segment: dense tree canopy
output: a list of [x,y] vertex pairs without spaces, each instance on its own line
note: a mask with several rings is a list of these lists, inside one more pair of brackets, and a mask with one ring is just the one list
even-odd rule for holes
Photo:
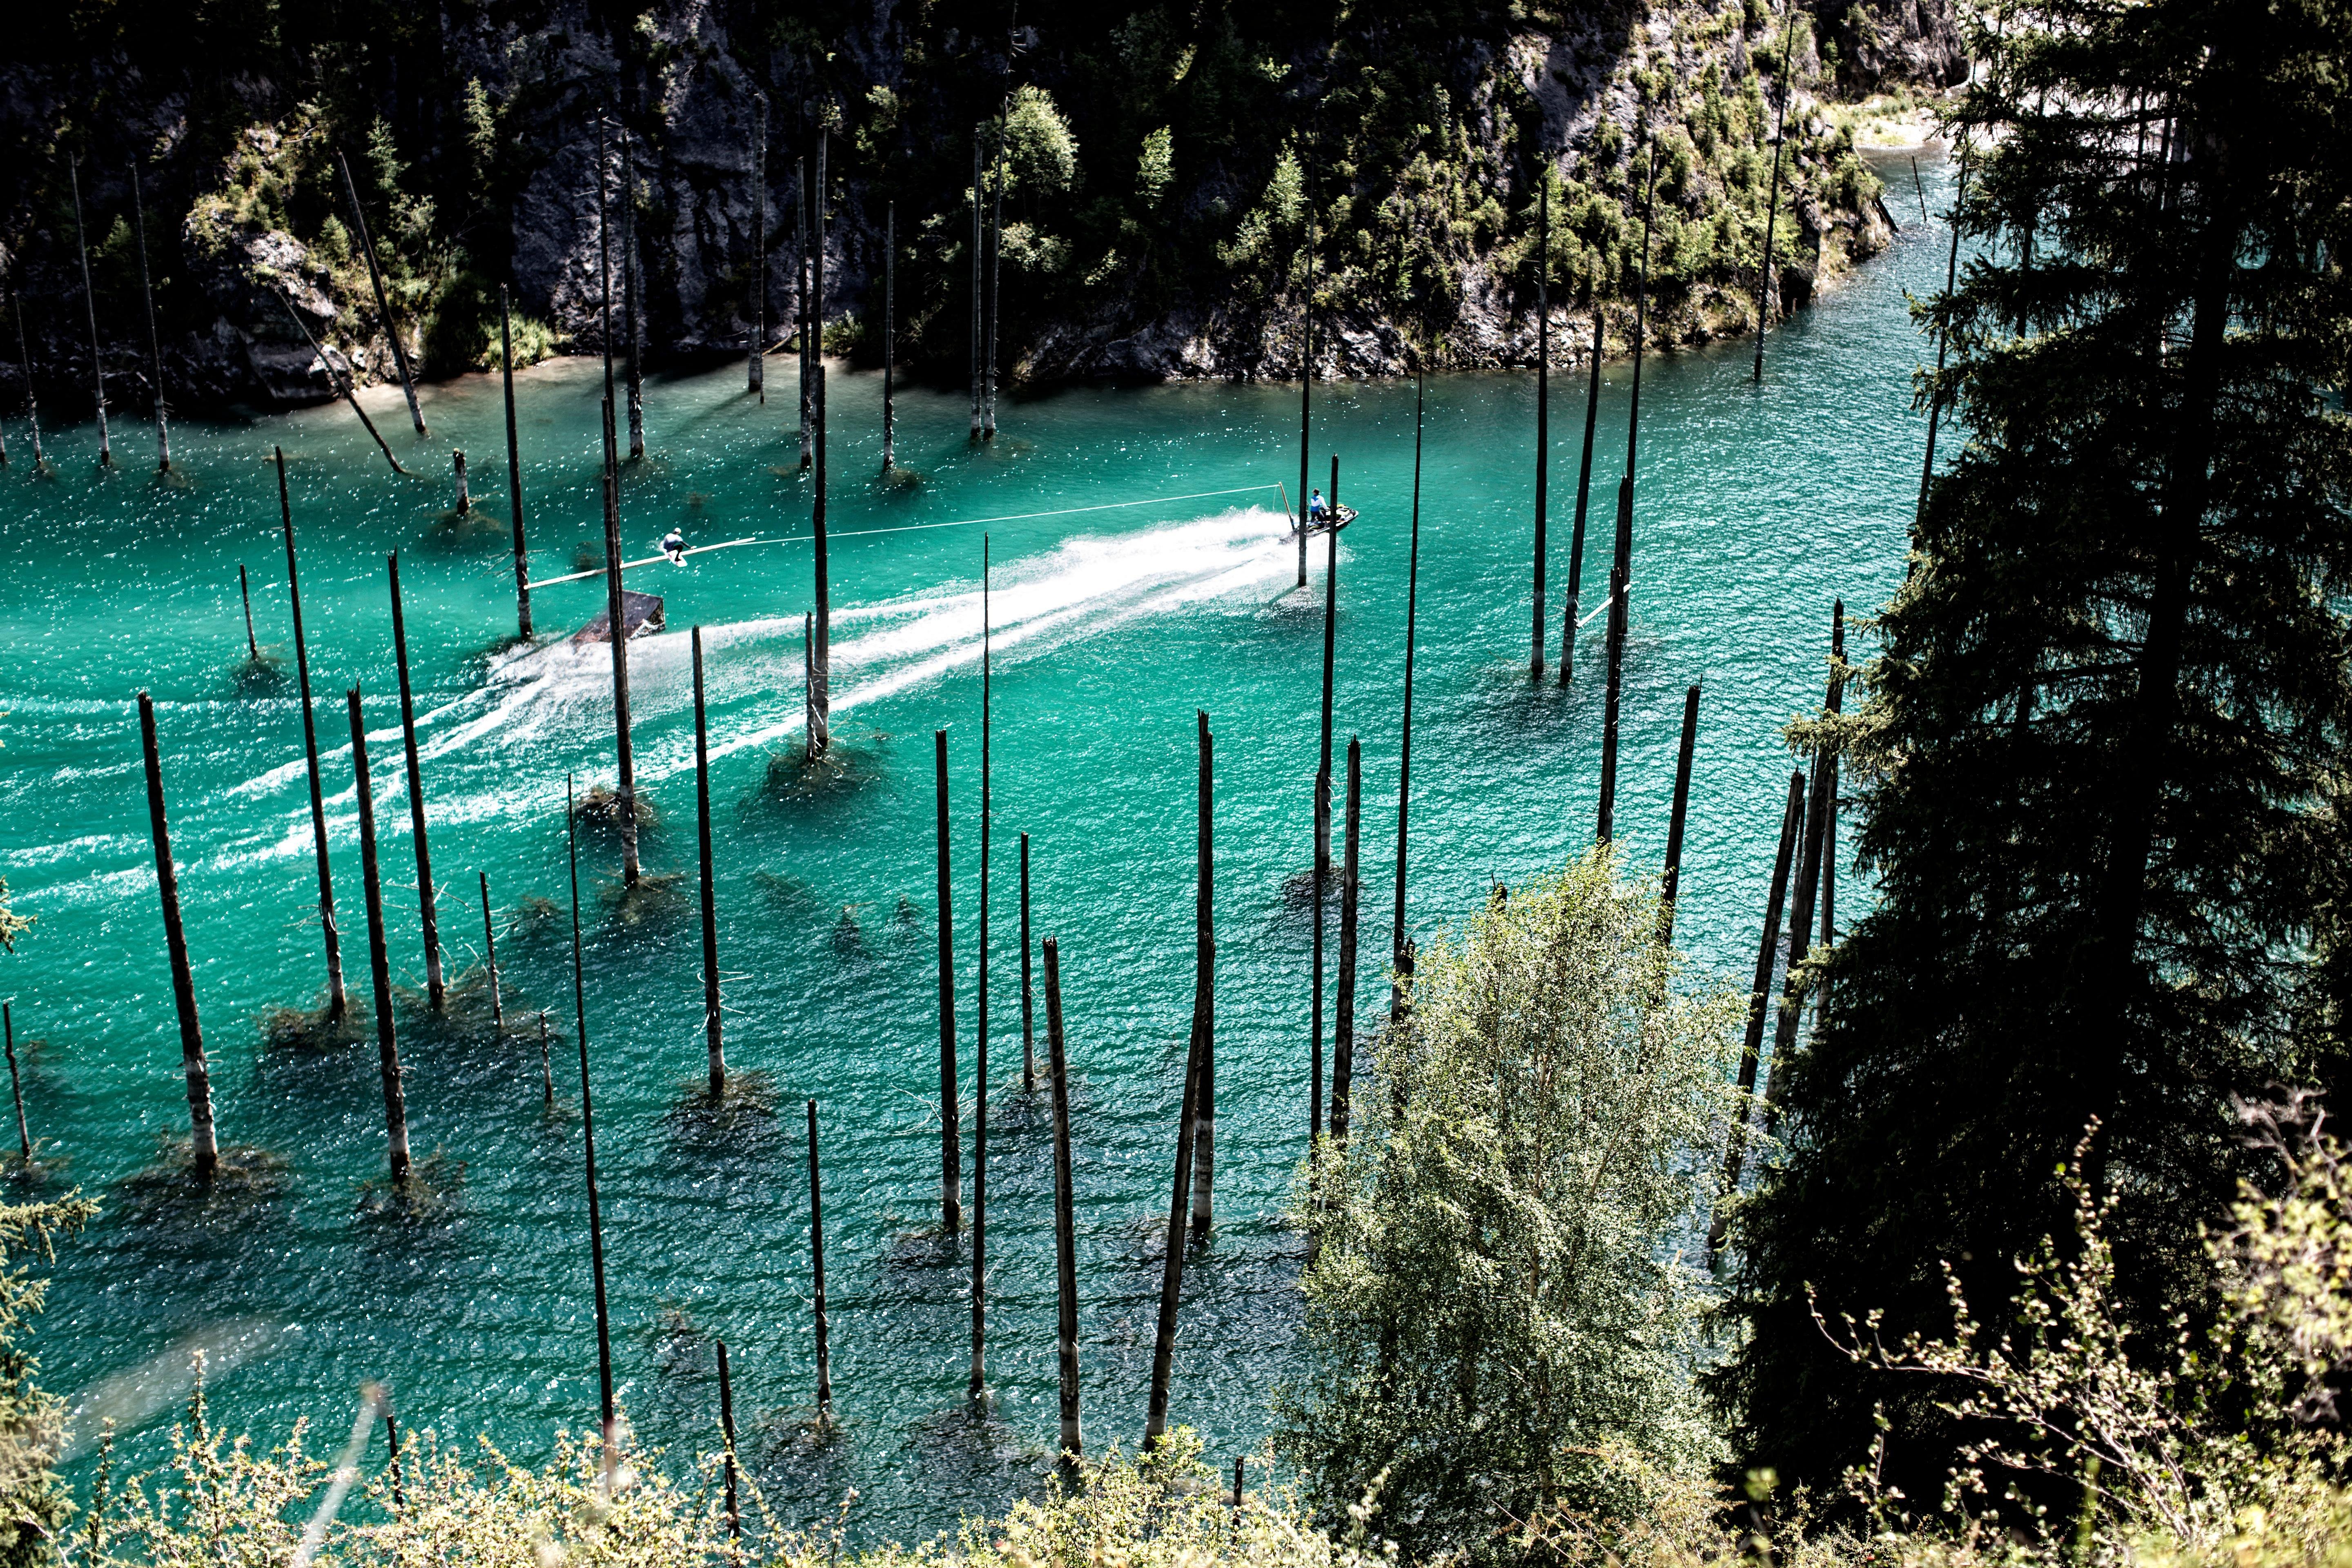
[[2343,247],[2352,234],[2352,162],[2346,161],[2352,12],[2341,0],[2062,2],[1985,15],[1982,74],[1955,116],[1970,175],[1958,222],[1977,258],[1933,316],[1955,351],[1938,395],[1968,439],[1925,499],[1909,576],[1880,619],[1860,711],[1802,734],[1842,743],[1858,792],[1858,851],[1880,900],[1826,964],[1833,982],[1817,1033],[1773,1090],[1789,1113],[1787,1153],[1743,1210],[1738,1310],[1750,1336],[1721,1379],[1753,1461],[1821,1479],[1862,1455],[1879,1399],[1896,1421],[1889,1457],[1919,1498],[1937,1494],[1948,1447],[1927,1390],[1874,1378],[1834,1354],[1807,1312],[1811,1290],[1833,1310],[1885,1307],[1890,1333],[1949,1327],[1939,1260],[1950,1259],[1978,1301],[2006,1299],[2011,1261],[2068,1226],[2056,1170],[2093,1115],[2104,1120],[2094,1176],[2116,1187],[2116,1286],[2126,1320],[2153,1330],[2174,1310],[2206,1310],[2197,1235],[2242,1168],[2231,1103],[2275,1081],[2341,1079],[2347,845],[2341,803],[2352,717],[2346,595],[2352,582],[2352,432],[2342,405],[2352,320]]

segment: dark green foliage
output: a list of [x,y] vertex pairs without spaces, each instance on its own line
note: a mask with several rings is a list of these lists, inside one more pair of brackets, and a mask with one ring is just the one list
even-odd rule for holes
[[1748,1460],[1822,1483],[1864,1454],[1879,1399],[1893,1419],[1889,1472],[1916,1500],[1938,1494],[1951,1436],[1928,1388],[1875,1378],[1835,1355],[1807,1312],[1809,1287],[1831,1313],[1885,1308],[1887,1341],[1950,1327],[1938,1260],[1950,1260],[1975,1302],[2008,1300],[2012,1260],[2068,1226],[2057,1169],[2094,1114],[2105,1122],[2094,1156],[2116,1189],[2117,1309],[2158,1354],[2170,1311],[2204,1310],[2199,1223],[2221,1209],[2246,1163],[2231,1099],[2343,1074],[2347,894],[2342,798],[2352,706],[2345,595],[2352,586],[2352,436],[2340,402],[2352,310],[2341,258],[2352,232],[2352,163],[2344,160],[2352,13],[2340,0],[2293,0],[2256,8],[2206,0],[2038,13],[1976,43],[1990,69],[1959,116],[1975,153],[1963,227],[1985,253],[1935,313],[1955,346],[1942,392],[1969,441],[1927,500],[1912,574],[1881,618],[1860,712],[1800,735],[1842,742],[1859,798],[1850,831],[1880,898],[1824,968],[1832,987],[1821,1032],[1771,1088],[1787,1112],[1788,1151],[1741,1213],[1738,1313],[1753,1335],[1717,1384],[1736,1406]]

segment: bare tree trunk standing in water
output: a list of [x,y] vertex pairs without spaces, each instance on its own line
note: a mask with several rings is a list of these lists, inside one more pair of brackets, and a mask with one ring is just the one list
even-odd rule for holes
[[[807,367],[810,397],[809,426],[812,436],[822,420],[824,386],[824,342],[825,297],[827,133],[821,123],[816,132],[814,160],[814,177],[808,190],[808,214],[811,240],[809,258],[809,288],[803,360]],[[804,442],[804,467],[822,462],[822,454],[811,451]]]
[[112,467],[102,368],[87,243],[84,230],[76,158],[68,161],[79,251],[89,317],[93,362],[93,375],[100,467]]
[[810,1185],[814,1323],[815,1339],[817,1424],[821,1429],[831,1426],[833,1402],[829,1356],[829,1335],[824,1254],[817,1112],[817,1102],[813,1099],[806,1101],[808,1163]]
[[1060,1414],[1059,1448],[1062,1455],[1076,1457],[1083,1451],[1080,1426],[1073,1163],[1070,1137],[1066,1053],[1058,975],[1056,940],[1047,937],[1042,949],[1046,995],[1055,1166],[1055,1212],[1058,1312],[1057,1333]]
[[613,1382],[608,1306],[593,1140],[593,1099],[585,1014],[577,859],[577,807],[571,775],[567,775],[567,851],[571,890],[572,968],[581,1077],[584,1166],[600,1379],[600,1429],[603,1436],[604,1470],[608,1482],[617,1459],[616,1406]]
[[22,1093],[18,1062],[13,1041],[13,1013],[7,1005],[0,1003],[0,1039],[5,1039],[5,1053],[11,1077],[12,1097],[20,1134],[20,1173],[28,1177],[32,1174],[34,1152]]
[[1296,586],[1304,588],[1307,582],[1307,496],[1310,480],[1310,458],[1312,360],[1312,324],[1315,253],[1314,210],[1309,194],[1304,239],[1304,270],[1301,352],[1301,405],[1299,490],[1295,503],[1298,544],[1298,556]]
[[694,697],[700,900],[704,976],[705,1029],[709,1058],[709,1092],[714,1102],[723,1095],[726,1080],[713,878],[713,843],[709,785],[709,767],[701,626],[692,627],[692,664]]
[[1754,363],[1751,380],[1760,384],[1764,363],[1766,333],[1771,320],[1771,302],[1774,292],[1773,245],[1783,153],[1786,111],[1794,89],[1789,73],[1794,33],[1794,10],[1792,2],[1782,8],[1783,49],[1779,78],[1780,91],[1772,141],[1774,158],[1768,191],[1767,224],[1759,270]]
[[1549,216],[1549,163],[1548,153],[1539,196],[1539,237],[1537,273],[1538,345],[1533,562],[1532,572],[1533,625],[1530,661],[1530,681],[1540,683],[1544,665],[1548,606],[1545,584],[1549,459],[1549,333],[1548,279],[1550,230]]
[[527,641],[532,637],[524,517],[513,384],[513,371],[508,287],[500,285],[501,328],[501,356],[515,574],[518,600],[519,637]]
[[828,549],[825,376],[820,364],[815,380],[816,403],[814,485],[813,506],[813,569],[814,608],[809,651],[808,703],[806,727],[808,760],[814,762],[826,752],[830,745],[830,600]]
[[169,471],[172,466],[163,387],[163,365],[152,286],[143,226],[143,200],[136,162],[130,169],[134,214],[134,237],[139,254],[141,279],[150,341],[153,398],[159,453],[158,471]]
[[1415,460],[1409,560],[1408,603],[1398,805],[1397,865],[1391,936],[1394,981],[1391,987],[1391,1021],[1401,1019],[1406,1000],[1405,984],[1412,971],[1414,954],[1406,915],[1407,844],[1410,796],[1413,679],[1416,647],[1419,502],[1422,458],[1423,387],[1422,374],[1417,371]]
[[[1917,506],[1915,514],[1915,529],[1923,513],[1932,476],[1943,397],[1942,380],[1948,352],[1948,332],[1939,322],[1937,333],[1936,377],[1931,385],[1928,425]],[[1944,298],[1948,300],[1956,290],[1958,249],[1959,241],[1959,207],[1965,197],[1967,174],[1965,144],[1948,221],[1951,230]]]
[[421,925],[429,1007],[437,1014],[445,1009],[446,991],[437,931],[437,889],[432,874],[419,756],[415,738],[413,697],[404,633],[404,621],[396,552],[388,557],[396,666],[401,709],[406,783],[419,887]]
[[1751,994],[1742,1053],[1737,1070],[1738,1094],[1727,1141],[1724,1173],[1707,1237],[1710,1267],[1720,1250],[1727,1230],[1728,1205],[1739,1191],[1749,1117],[1749,1099],[1756,1086],[1790,870],[1802,829],[1805,805],[1803,773],[1792,770],[1788,785],[1787,797]]
[[1196,986],[1192,1034],[1200,1063],[1194,1105],[1192,1229],[1195,1239],[1205,1237],[1213,1221],[1215,1007],[1214,1001],[1215,945],[1213,921],[1213,740],[1206,710],[1196,710],[1198,738],[1196,915]]
[[1322,1129],[1325,913],[1330,867],[1333,697],[1336,626],[1336,583],[1338,462],[1335,456],[1332,466],[1332,495],[1328,498],[1331,523],[1327,532],[1327,568],[1319,761],[1314,786],[1313,929],[1311,940],[1312,995],[1310,1037],[1310,1161]]
[[246,628],[247,632],[249,662],[258,666],[260,658],[250,605],[249,587],[247,568],[240,563],[239,571],[241,600]]
[[971,419],[970,438],[976,441],[982,437],[983,416],[982,382],[984,196],[982,170],[983,150],[976,130],[973,146],[973,172],[971,197]]
[[1029,868],[1030,865],[1029,835],[1024,831],[1019,836],[1020,863],[1020,914],[1022,950],[1022,1005],[1024,1044],[1024,1093],[1034,1094],[1034,1020],[1031,959],[1032,952]]
[[754,186],[755,219],[752,293],[747,358],[748,390],[764,405],[764,356],[765,343],[767,189],[765,175],[768,100],[763,92],[756,94],[756,125],[751,153],[751,169]]
[[1656,169],[1655,141],[1650,143],[1644,208],[1643,240],[1638,267],[1633,374],[1629,403],[1627,459],[1619,491],[1609,614],[1608,673],[1605,700],[1603,749],[1596,839],[1604,843],[1613,838],[1613,808],[1616,785],[1622,662],[1630,627],[1630,590],[1641,384],[1646,321],[1646,279],[1652,231]]
[[337,147],[336,157],[351,205],[362,254],[366,259],[381,321],[389,340],[415,433],[421,438],[428,433],[415,392],[412,372],[399,328],[390,310],[379,265],[357,188],[341,149]]
[[1603,318],[1597,296],[1593,302],[1593,333],[1586,417],[1580,467],[1559,685],[1565,689],[1572,679],[1575,644],[1580,616],[1580,577],[1585,539],[1603,347]]
[[504,1036],[503,1009],[495,944],[495,932],[486,872],[478,872],[485,937],[485,973],[491,1007],[494,1035]]
[[983,377],[982,439],[992,440],[996,432],[997,355],[1001,299],[1002,207],[1006,172],[1004,147],[1007,126],[1007,115],[1001,110],[994,153],[991,196],[991,213],[988,246],[988,278],[986,358]]
[[806,159],[796,162],[796,247],[794,291],[796,353],[800,391],[799,406],[800,467],[804,471],[812,465],[813,416],[813,361],[811,349],[810,268],[810,216],[813,200]]
[[151,816],[151,829],[175,1005],[180,1028],[192,1131],[192,1170],[200,1180],[209,1180],[217,1169],[218,1152],[207,1066],[199,1024],[169,837],[153,706],[149,693],[141,691],[138,700]]
[[642,339],[639,305],[638,246],[635,224],[635,190],[632,138],[625,128],[622,134],[623,175],[622,189],[624,296],[626,346],[626,394],[630,461],[642,461],[645,455],[641,363]]
[[328,977],[327,1020],[337,1024],[346,1016],[347,1001],[331,883],[320,763],[300,603],[295,546],[282,448],[274,447],[288,564],[289,590],[311,815],[320,894],[319,906]]
[[368,922],[371,973],[385,1116],[390,1173],[394,1184],[404,1183],[410,1173],[411,1160],[385,944],[381,879],[376,846],[373,807],[360,689],[353,686],[347,694],[362,860],[363,900]]
[[991,662],[988,536],[983,533],[983,636],[981,814],[981,847],[975,1043],[975,1131],[971,1279],[972,1315],[971,1361],[967,1396],[978,1400],[985,1391],[984,1365],[989,997],[990,870],[992,795],[991,742]]
[[935,731],[936,836],[939,976],[940,1107],[942,1146],[941,1201],[943,1230],[951,1237],[961,1230],[958,1071],[956,1058],[947,731]]
[[1181,1107],[1172,1194],[1167,1226],[1162,1279],[1143,1447],[1148,1451],[1162,1440],[1167,1433],[1173,1352],[1186,1244],[1186,1201],[1191,1183],[1191,1167],[1195,1131],[1193,1123],[1202,1058],[1201,1042],[1196,1033],[1189,1051]]
[[599,119],[598,199],[604,392],[602,409],[604,468],[603,479],[609,638],[612,651],[614,700],[615,711],[617,777],[615,806],[623,841],[625,887],[634,889],[641,879],[632,749],[625,594],[622,576],[623,550],[619,528],[618,463],[614,382],[611,256],[604,121]]
[[1680,893],[1679,879],[1701,690],[1696,683],[1687,688],[1678,753],[1669,831],[1660,889],[1659,942],[1664,946],[1672,943],[1676,903]]
[[33,367],[22,319],[20,289],[11,287],[11,302],[16,326],[25,381],[27,413],[37,471],[46,467],[37,413],[37,403],[34,384]]
[[331,387],[342,396],[380,449],[396,474],[407,473],[357,400],[354,384],[348,374],[339,373],[332,360],[294,308],[289,297],[280,290],[279,297],[289,315],[294,321],[328,375]]
[[883,332],[884,383],[883,389],[883,471],[887,474],[895,467],[895,202],[888,204],[886,216],[885,315]]
[[1349,1126],[1360,898],[1360,830],[1361,812],[1361,762],[1360,739],[1351,735],[1348,756],[1347,822],[1341,882],[1340,942],[1335,1010],[1330,1125],[1333,1146],[1344,1146]]

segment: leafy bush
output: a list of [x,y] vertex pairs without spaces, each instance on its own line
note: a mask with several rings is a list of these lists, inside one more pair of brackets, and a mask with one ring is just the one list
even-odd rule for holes
[[1283,1445],[1327,1507],[1346,1501],[1379,1475],[1389,1531],[1417,1557],[1452,1552],[1500,1560],[1528,1549],[1523,1522],[1565,1508],[1615,1518],[1639,1507],[1640,1492],[1598,1454],[1610,1442],[1667,1471],[1693,1474],[1722,1456],[1690,1384],[1706,1282],[1677,1248],[1703,1188],[1691,1159],[1718,1127],[1742,1001],[1719,986],[1678,990],[1682,959],[1659,940],[1655,889],[1622,884],[1605,846],[1561,873],[1511,894],[1418,960],[1402,1016],[1383,1032],[1353,1142],[1326,1148],[1294,1211],[1315,1249],[1304,1280],[1308,1373],[1279,1397]]

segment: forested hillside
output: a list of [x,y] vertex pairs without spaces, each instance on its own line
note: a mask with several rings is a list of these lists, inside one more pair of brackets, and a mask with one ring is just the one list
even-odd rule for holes
[[761,268],[756,151],[765,115],[765,317],[772,343],[792,337],[810,154],[826,131],[824,313],[829,348],[877,357],[886,226],[896,205],[900,358],[959,380],[969,359],[974,148],[1002,144],[1003,355],[1014,378],[1294,375],[1310,254],[1321,374],[1395,370],[1424,332],[1446,364],[1528,363],[1541,171],[1553,168],[1553,301],[1564,308],[1629,293],[1650,151],[1656,150],[1654,270],[1665,331],[1687,342],[1751,324],[1782,75],[1794,84],[1775,246],[1779,309],[1801,306],[1820,279],[1885,241],[1886,215],[1834,107],[1863,93],[1946,86],[1968,68],[1956,26],[1939,0],[1706,4],[1308,3],[952,7],[878,0],[662,0],[639,12],[590,0],[283,5],[275,0],[81,0],[20,17],[0,72],[0,268],[22,300],[36,377],[69,411],[89,398],[90,353],[70,175],[77,160],[100,352],[117,400],[143,401],[148,370],[131,172],[137,170],[171,400],[181,405],[316,400],[331,389],[277,294],[377,379],[393,370],[336,154],[343,155],[383,265],[392,313],[427,375],[480,365],[495,342],[498,287],[511,288],[524,352],[596,347],[599,120],[615,201],[629,184],[653,360],[743,352]]

